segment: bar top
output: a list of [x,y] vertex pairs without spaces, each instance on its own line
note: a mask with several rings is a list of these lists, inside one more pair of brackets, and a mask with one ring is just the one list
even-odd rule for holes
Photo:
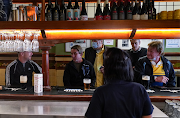
[[[17,116],[15,115],[24,115],[28,118],[31,116],[60,116],[57,118],[66,117],[66,118],[68,117],[72,118],[73,117],[83,118],[89,104],[89,102],[70,102],[44,101],[0,101],[0,114],[3,115],[11,115],[13,118]],[[154,108],[153,113],[153,118],[168,118],[168,116],[161,111],[155,106],[153,104]],[[10,118],[11,118],[11,117],[7,117]]]
[[[88,91],[74,92],[76,91],[70,92],[65,92],[63,87],[52,87],[52,90],[50,91],[45,91],[41,94],[35,94],[33,88],[29,88],[28,90],[16,90],[18,91],[4,90],[0,91],[0,99],[4,99],[19,100],[52,100],[69,101],[90,101],[93,93],[95,89],[92,89]],[[150,89],[156,91],[153,93],[149,93],[150,98],[152,102],[163,102],[167,99],[175,99],[180,100],[180,87],[170,87],[172,88],[167,88],[162,90],[170,90],[168,91],[161,91],[161,89],[156,88],[152,88]],[[178,90],[176,91],[171,91],[173,90]]]

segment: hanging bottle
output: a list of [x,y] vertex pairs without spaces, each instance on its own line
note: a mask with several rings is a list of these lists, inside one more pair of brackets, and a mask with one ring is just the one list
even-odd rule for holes
[[124,5],[123,0],[120,0],[120,4],[118,10],[118,19],[121,20],[125,20],[125,9]]
[[66,20],[66,7],[64,3],[64,0],[61,0],[60,12],[61,16],[60,14],[60,20],[62,21]]
[[104,2],[105,5],[103,13],[103,20],[111,20],[110,12],[109,7],[109,0],[105,0],[105,4]]
[[55,0],[55,6],[53,10],[53,20],[55,21],[59,21],[60,19],[60,7],[57,1],[58,0]]
[[140,19],[143,20],[148,20],[148,15],[146,3],[146,0],[143,0],[143,6],[142,6]]
[[150,0],[148,0],[148,19],[151,20],[152,20],[152,8],[153,10],[152,6],[152,2],[151,4]]
[[140,14],[138,6],[137,0],[135,0],[135,5],[132,13],[133,19],[134,20],[140,20]]
[[85,6],[85,0],[82,0],[82,7],[80,19],[84,21],[88,20],[88,18]]
[[46,14],[47,12],[47,21],[52,21],[53,17],[52,9],[52,5],[51,0],[48,0],[48,5],[47,10]]
[[73,10],[74,12],[74,19],[75,21],[79,21],[80,19],[80,11],[78,3],[78,0],[75,0],[75,5]]
[[103,20],[102,11],[100,5],[100,0],[97,0],[97,6],[95,15],[95,19],[98,20]]
[[111,8],[111,20],[118,20],[118,11],[117,13],[118,9],[117,4],[116,5],[116,0],[113,0],[113,4]]
[[73,19],[73,11],[71,3],[71,0],[69,0],[66,12],[66,20],[68,21],[72,21]]
[[132,9],[131,5],[130,0],[127,0],[127,3],[125,15],[127,20],[132,20]]
[[152,0],[152,19],[156,20],[156,10],[154,6],[154,0]]

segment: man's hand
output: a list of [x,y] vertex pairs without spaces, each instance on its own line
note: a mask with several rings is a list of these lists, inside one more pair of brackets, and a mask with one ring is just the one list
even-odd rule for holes
[[154,80],[157,82],[162,82],[166,84],[168,81],[170,79],[165,76],[159,76]]
[[104,66],[101,66],[100,69],[100,73],[101,71],[104,75]]

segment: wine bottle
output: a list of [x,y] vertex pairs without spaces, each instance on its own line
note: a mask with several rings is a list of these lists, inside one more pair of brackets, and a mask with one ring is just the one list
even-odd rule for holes
[[127,3],[125,15],[127,20],[132,20],[132,8],[130,2],[130,0],[127,0]]
[[47,13],[46,11],[47,15],[47,21],[52,21],[53,17],[52,5],[51,0],[48,0]]
[[57,1],[58,0],[55,0],[55,6],[53,10],[53,20],[55,21],[59,21],[60,19],[60,7]]
[[118,20],[118,11],[117,13],[118,9],[117,4],[116,5],[116,0],[113,0],[113,4],[111,8],[111,20]]
[[100,5],[100,0],[97,0],[97,6],[95,15],[95,19],[98,20],[103,20],[102,11]]
[[152,8],[153,10],[152,6],[152,2],[151,4],[150,0],[148,0],[148,19],[151,20],[152,20]]
[[85,21],[89,19],[88,18],[85,6],[85,0],[82,0],[82,7],[80,19],[81,20]]
[[125,8],[123,2],[123,0],[120,0],[120,4],[118,10],[118,15],[119,19],[118,17],[119,20],[124,20],[125,18]]
[[75,0],[75,5],[73,10],[74,14],[74,19],[75,21],[79,21],[80,19],[80,11],[78,3],[78,0]]
[[148,20],[148,15],[146,3],[146,0],[143,0],[143,6],[142,6],[140,19],[143,20]]
[[104,2],[105,5],[103,13],[103,20],[111,20],[110,12],[109,7],[109,0],[105,0],[105,4]]
[[140,20],[140,12],[139,12],[137,0],[135,0],[135,5],[133,9],[132,16],[133,16],[133,20]]
[[66,20],[71,21],[73,20],[73,11],[71,3],[71,0],[69,0],[66,12]]
[[61,0],[60,15],[60,20],[62,21],[66,20],[66,8],[64,2],[64,0]]
[[139,0],[139,4],[138,8],[140,13],[141,13],[141,0]]
[[152,9],[153,7],[152,12],[152,19],[155,19],[156,21],[156,10],[154,6],[154,0],[152,0]]

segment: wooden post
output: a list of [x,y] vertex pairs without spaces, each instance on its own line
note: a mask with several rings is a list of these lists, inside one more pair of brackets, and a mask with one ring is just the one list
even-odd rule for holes
[[41,0],[42,2],[42,6],[41,17],[41,21],[45,21],[45,0]]
[[43,80],[43,85],[44,91],[50,91],[51,89],[49,79],[49,51],[51,48],[51,46],[43,46],[39,48],[42,50],[42,66]]

